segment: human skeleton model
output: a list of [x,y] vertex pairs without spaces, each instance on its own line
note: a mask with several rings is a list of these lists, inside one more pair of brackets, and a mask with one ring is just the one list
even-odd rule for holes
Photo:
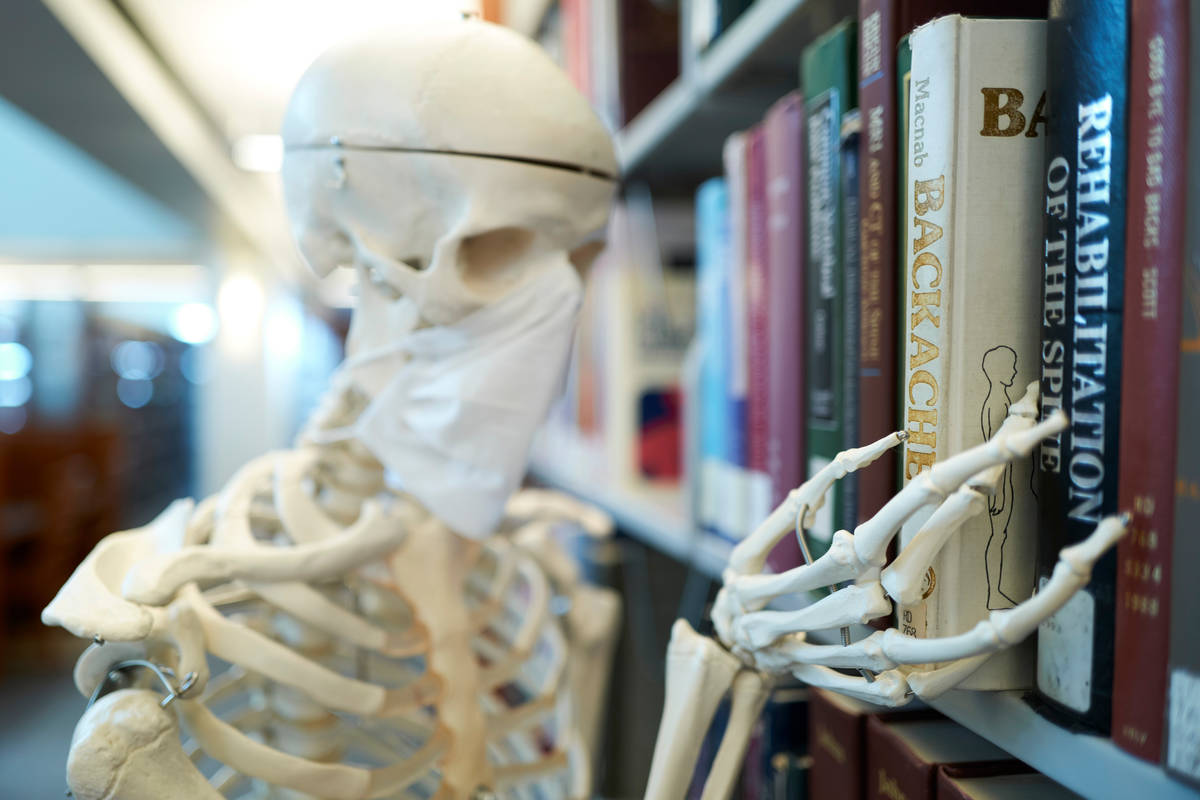
[[[1085,541],[1063,550],[1049,582],[1032,598],[1010,609],[995,611],[970,630],[955,636],[927,639],[909,637],[892,627],[851,643],[846,628],[890,613],[892,600],[911,607],[922,599],[922,581],[939,550],[967,519],[985,511],[1009,461],[1029,455],[1039,441],[1066,428],[1067,421],[1061,410],[1037,425],[1037,384],[1031,384],[989,441],[939,463],[910,482],[873,517],[851,532],[838,530],[827,553],[811,562],[802,534],[837,479],[867,465],[907,437],[899,432],[868,446],[844,452],[785,499],[757,529],[734,549],[711,614],[719,642],[698,635],[682,620],[675,622],[668,650],[667,693],[646,796],[650,800],[672,800],[686,793],[705,733],[722,698],[730,692],[730,717],[702,794],[704,800],[728,799],[743,760],[750,732],[766,700],[773,675],[790,673],[811,686],[823,687],[887,706],[905,705],[913,696],[931,700],[966,679],[993,653],[1021,642],[1088,582],[1094,562],[1125,533],[1126,517],[1105,518]],[[762,574],[769,551],[785,536],[797,532],[809,563],[779,574]],[[932,514],[890,564],[886,562],[887,547],[906,519],[931,506]],[[798,610],[766,610],[767,603],[797,594],[834,588],[844,582],[853,582]],[[809,642],[807,632],[843,627],[842,645]]]
[[345,361],[294,450],[268,454],[246,465],[219,494],[200,502],[178,501],[145,528],[111,535],[98,544],[42,616],[94,642],[76,664],[76,685],[93,702],[76,728],[67,779],[76,797],[127,800],[235,797],[585,797],[589,790],[587,735],[593,736],[618,609],[613,595],[584,586],[548,531],[556,519],[571,519],[598,535],[612,527],[606,518],[555,495],[520,493],[504,508],[523,474],[529,441],[561,384],[581,288],[574,264],[606,219],[617,171],[609,136],[563,73],[530,41],[484,22],[383,31],[326,53],[304,76],[286,113],[283,181],[290,220],[301,251],[317,274],[352,263],[361,287]]

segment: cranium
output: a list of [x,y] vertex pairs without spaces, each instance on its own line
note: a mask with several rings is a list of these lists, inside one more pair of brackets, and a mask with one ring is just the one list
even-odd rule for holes
[[375,288],[410,299],[426,323],[451,324],[529,279],[546,253],[569,251],[581,259],[590,251],[585,240],[606,221],[617,169],[610,138],[578,91],[544,53],[517,34],[480,25],[425,26],[333,48],[314,63],[295,92],[282,128],[286,155],[283,177],[289,216],[300,251],[319,276],[342,264],[364,266]]

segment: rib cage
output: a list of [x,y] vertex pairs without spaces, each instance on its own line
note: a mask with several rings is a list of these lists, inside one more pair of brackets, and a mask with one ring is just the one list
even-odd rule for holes
[[[367,501],[377,503],[395,532],[396,550],[387,557],[359,565],[339,580],[310,584],[231,581],[210,586],[185,585],[171,605],[183,603],[201,618],[211,678],[200,694],[175,700],[188,755],[225,797],[430,797],[462,794],[465,788],[446,786],[444,767],[454,759],[461,735],[441,712],[446,701],[472,692],[486,726],[485,749],[490,790],[503,797],[567,797],[577,793],[586,759],[576,756],[566,681],[567,646],[558,623],[550,611],[551,587],[535,560],[501,536],[479,543],[459,539],[406,496],[385,487],[380,466],[351,442],[270,454],[247,465],[218,496],[199,504],[188,523],[188,543],[282,548],[340,534],[361,520]],[[448,683],[432,663],[447,644],[436,639],[426,619],[431,599],[406,592],[403,575],[437,541],[452,542],[466,578],[455,590],[467,612],[469,650],[480,678],[473,686]],[[181,669],[176,647],[167,641],[146,642],[150,659]],[[273,769],[258,747],[295,757],[286,771]],[[264,667],[275,655],[285,658],[288,669]],[[330,793],[334,786],[357,786],[351,793]]]

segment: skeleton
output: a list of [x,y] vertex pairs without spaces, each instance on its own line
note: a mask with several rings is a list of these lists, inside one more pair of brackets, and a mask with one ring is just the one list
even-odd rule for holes
[[384,31],[330,51],[311,67],[295,92],[285,120],[284,187],[290,221],[305,261],[321,276],[338,265],[353,264],[361,287],[344,363],[293,450],[267,454],[245,466],[220,493],[199,503],[178,500],[146,527],[107,536],[43,612],[43,620],[95,640],[76,664],[75,684],[92,702],[75,731],[67,779],[80,798],[375,797],[587,796],[588,763],[618,611],[613,595],[584,585],[550,533],[556,520],[571,520],[598,536],[612,528],[606,517],[553,494],[512,493],[522,475],[529,439],[560,385],[581,287],[573,265],[597,249],[589,237],[603,226],[614,189],[615,160],[608,135],[566,77],[528,40],[495,26],[469,19],[457,24]]
[[[878,513],[851,532],[838,530],[827,553],[812,562],[801,531],[813,522],[831,486],[848,473],[864,467],[907,437],[902,431],[867,446],[845,452],[793,492],[731,554],[711,615],[719,642],[699,635],[683,620],[676,621],[668,648],[666,698],[646,794],[648,800],[681,798],[688,787],[704,735],[723,696],[730,694],[730,717],[702,794],[705,800],[729,797],[741,766],[751,730],[765,702],[775,676],[789,673],[804,682],[888,706],[901,706],[915,697],[931,701],[967,678],[993,653],[1021,642],[1088,582],[1093,565],[1125,532],[1128,516],[1106,517],[1085,541],[1064,549],[1049,581],[1031,598],[1013,608],[994,612],[967,631],[951,637],[924,639],[909,637],[892,627],[851,643],[847,627],[889,614],[892,601],[911,606],[922,599],[922,581],[939,550],[967,519],[984,511],[1008,461],[1029,455],[1040,441],[1065,429],[1068,421],[1060,410],[1037,424],[1037,383],[1011,409],[1003,425],[989,441],[940,462],[908,483]],[[796,531],[809,563],[779,574],[762,574],[768,552],[785,536]],[[887,547],[907,519],[929,506],[934,511],[889,565]],[[771,611],[767,604],[796,594],[833,588],[851,582],[803,608]],[[822,644],[808,640],[809,632],[842,627],[842,644]]]

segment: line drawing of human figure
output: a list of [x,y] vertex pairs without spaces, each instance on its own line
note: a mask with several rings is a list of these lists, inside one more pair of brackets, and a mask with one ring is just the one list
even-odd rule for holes
[[[1013,465],[1010,461],[1005,468],[996,491],[989,500],[989,522],[991,530],[985,549],[985,573],[987,577],[987,609],[992,610],[1010,608],[1018,603],[1002,590],[1005,544],[1014,506]],[[1007,391],[1014,383],[1017,372],[1017,355],[1014,349],[1006,345],[999,345],[984,352],[981,367],[989,385],[981,410],[981,432],[985,441],[991,438],[1007,417],[1011,399]]]

